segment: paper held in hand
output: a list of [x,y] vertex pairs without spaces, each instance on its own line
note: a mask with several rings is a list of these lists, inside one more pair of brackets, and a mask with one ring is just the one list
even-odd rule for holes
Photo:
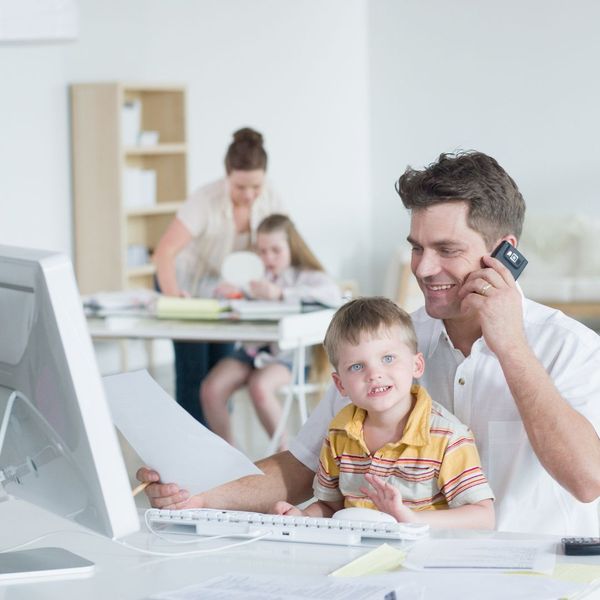
[[143,370],[104,377],[104,387],[114,423],[146,465],[158,471],[164,483],[175,482],[192,495],[244,476],[263,473],[246,456],[202,425],[177,404],[152,378],[147,371]]

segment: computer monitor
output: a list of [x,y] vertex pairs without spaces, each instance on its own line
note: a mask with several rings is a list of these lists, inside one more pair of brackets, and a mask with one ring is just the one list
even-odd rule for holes
[[120,538],[139,529],[138,517],[87,327],[70,260],[63,254],[0,245],[0,486],[7,495],[23,499],[111,538]]

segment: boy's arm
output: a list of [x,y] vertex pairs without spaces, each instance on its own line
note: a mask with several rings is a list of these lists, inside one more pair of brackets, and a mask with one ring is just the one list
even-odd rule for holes
[[284,498],[293,504],[297,504],[307,500],[312,496],[312,482],[315,474],[298,460],[287,450],[257,462],[256,465],[263,471],[265,475],[251,475],[222,485],[202,493],[190,497],[189,493],[173,483],[167,484],[159,483],[160,477],[157,472],[146,468],[139,469],[136,477],[142,482],[152,483],[145,490],[152,506],[158,508],[178,509],[203,507],[268,512],[277,500]]
[[413,522],[428,523],[431,527],[445,529],[452,529],[456,528],[465,529],[495,529],[495,513],[492,499],[487,499],[472,504],[468,504],[453,508],[435,510],[411,511],[414,517]]
[[403,504],[401,492],[396,488],[381,478],[367,473],[364,478],[371,485],[360,490],[367,495],[380,511],[390,514],[399,522],[426,523],[435,528],[491,529],[495,528],[495,513],[492,499],[490,498],[452,508],[432,510],[414,511]]

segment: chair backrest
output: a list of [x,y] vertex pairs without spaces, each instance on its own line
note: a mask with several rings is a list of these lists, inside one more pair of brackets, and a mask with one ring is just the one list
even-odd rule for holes
[[357,280],[350,279],[348,280],[338,280],[337,283],[343,298],[348,299],[355,298],[360,295],[360,288]]
[[410,264],[410,251],[403,246],[397,249],[388,263],[385,279],[383,295],[393,300],[401,307],[410,313],[423,305],[423,298],[422,293],[411,271]]

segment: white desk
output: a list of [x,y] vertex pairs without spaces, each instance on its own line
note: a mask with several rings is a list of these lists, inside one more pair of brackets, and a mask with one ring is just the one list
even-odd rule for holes
[[305,367],[305,351],[307,347],[321,343],[335,311],[331,308],[283,316],[277,321],[223,320],[202,321],[198,320],[167,320],[145,317],[127,317],[87,318],[88,328],[93,339],[167,339],[183,341],[230,342],[234,341],[267,343],[276,342],[282,350],[294,349],[294,356],[292,374],[292,385],[288,386],[281,419],[267,449],[267,454],[272,454],[275,450],[282,434],[295,396],[297,397],[302,424],[307,418]]
[[[84,579],[56,580],[22,584],[0,585],[0,599],[5,600],[82,600],[133,600],[199,583],[215,576],[228,574],[300,576],[308,581],[316,576],[323,576],[365,553],[369,548],[286,543],[262,541],[212,554],[165,559],[141,554],[109,540],[80,533],[78,527],[21,501],[11,500],[0,504],[1,541],[0,549],[8,548],[51,531],[60,532],[27,547],[35,547],[56,545],[82,555],[97,564],[95,574]],[[497,575],[478,574],[476,590],[470,583],[470,574],[465,573],[464,585],[461,590],[447,590],[446,598],[463,600],[489,598]],[[147,532],[139,532],[127,538],[129,544],[157,551],[168,551],[174,548]],[[456,532],[437,532],[439,537],[492,536],[504,539],[531,539],[536,537],[513,534],[493,534],[481,532]],[[558,556],[559,561],[580,563],[586,561],[600,566],[600,557],[587,558]],[[207,547],[207,544],[196,543],[177,547],[180,552]],[[438,571],[427,572],[427,577],[433,579],[445,576]],[[417,576],[407,570],[397,576],[409,578]],[[439,600],[439,597],[426,593],[422,600]],[[231,540],[219,540],[208,544],[223,545]],[[554,540],[548,536],[537,536],[539,540]],[[516,576],[512,578],[517,586],[521,581]],[[599,598],[594,592],[586,598]]]

